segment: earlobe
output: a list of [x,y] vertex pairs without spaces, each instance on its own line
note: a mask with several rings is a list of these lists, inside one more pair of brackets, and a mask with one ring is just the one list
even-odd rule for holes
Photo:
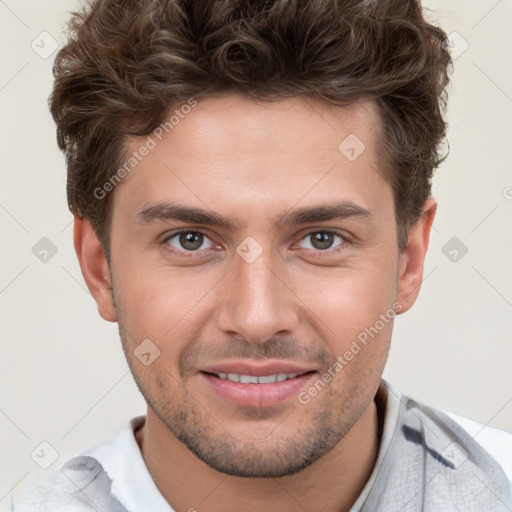
[[102,318],[111,322],[116,322],[117,319],[113,302],[111,280],[110,272],[103,248],[96,235],[89,221],[85,219],[81,219],[75,216],[74,223],[74,245],[84,279],[88,288],[97,304],[98,311]]
[[406,249],[400,258],[398,277],[397,301],[402,307],[400,313],[407,311],[413,305],[416,300],[420,290],[423,277],[423,273],[424,263],[429,243],[430,234],[437,206],[436,202],[433,198],[429,198],[423,207],[422,214],[410,229]]

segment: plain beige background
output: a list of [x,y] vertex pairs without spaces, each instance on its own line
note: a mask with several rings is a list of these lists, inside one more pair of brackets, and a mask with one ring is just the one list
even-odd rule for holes
[[[61,43],[66,13],[77,5],[76,0],[0,0],[0,29],[2,64],[0,68],[1,152],[0,225],[2,236],[2,263],[0,271],[0,306],[2,326],[0,369],[0,429],[2,436],[0,451],[0,507],[8,507],[11,493],[17,494],[26,483],[52,470],[75,453],[117,433],[130,417],[145,413],[145,405],[128,371],[115,325],[104,322],[97,313],[95,303],[86,290],[72,246],[71,216],[66,205],[64,159],[56,147],[54,126],[45,103],[51,88],[52,40]],[[448,112],[450,155],[437,173],[434,188],[439,208],[426,264],[424,285],[416,306],[395,322],[394,339],[385,377],[400,390],[425,403],[475,419],[482,423],[512,431],[512,274],[511,270],[512,228],[512,167],[510,155],[512,144],[512,31],[512,0],[430,0],[423,3],[435,12],[430,14],[451,36],[455,61]],[[42,263],[32,250],[43,236],[51,240],[57,252]]]

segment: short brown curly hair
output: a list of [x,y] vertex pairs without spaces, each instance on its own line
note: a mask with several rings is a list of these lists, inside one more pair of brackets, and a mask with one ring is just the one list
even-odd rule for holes
[[96,0],[73,14],[69,23],[69,40],[57,55],[54,65],[54,85],[49,107],[57,126],[57,141],[67,158],[68,179],[67,188],[69,208],[74,215],[89,219],[109,258],[111,194],[100,200],[93,193],[109,180],[123,162],[127,141],[135,137],[147,135],[160,125],[169,111],[193,97],[197,99],[232,90],[267,101],[289,97],[314,96],[338,105],[346,105],[364,97],[376,100],[382,121],[383,137],[379,148],[386,156],[386,178],[393,186],[399,248],[405,250],[409,227],[418,217],[430,193],[433,171],[444,159],[440,152],[447,126],[444,120],[451,57],[447,50],[447,34],[426,20],[419,0]]

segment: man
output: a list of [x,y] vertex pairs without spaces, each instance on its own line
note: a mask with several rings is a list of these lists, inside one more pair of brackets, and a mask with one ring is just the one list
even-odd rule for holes
[[57,56],[51,110],[57,124],[58,140],[67,157],[69,206],[75,217],[74,241],[83,276],[104,320],[117,322],[127,361],[148,406],[146,417],[133,418],[119,436],[80,453],[60,467],[51,480],[30,494],[19,510],[184,511],[494,511],[512,510],[512,500],[504,463],[486,450],[511,451],[511,435],[489,429],[487,448],[479,445],[453,417],[408,399],[381,378],[390,345],[394,317],[409,310],[418,296],[436,203],[431,196],[431,176],[442,159],[438,150],[447,130],[443,117],[449,62],[444,31],[426,22],[417,0],[210,1],[162,0],[134,1],[99,0],[72,18],[70,40]]

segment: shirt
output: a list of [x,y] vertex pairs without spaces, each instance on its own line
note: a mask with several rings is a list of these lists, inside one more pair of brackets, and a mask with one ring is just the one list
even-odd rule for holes
[[[382,431],[377,459],[369,479],[349,512],[453,512],[458,510],[466,512],[504,512],[512,510],[512,434],[484,426],[470,420],[423,405],[403,395],[383,379],[375,399],[382,422]],[[37,483],[26,490],[21,503],[10,510],[23,512],[174,512],[153,482],[133,433],[145,422],[145,416],[138,416],[128,422],[118,436],[81,452],[60,466],[48,480]],[[471,436],[478,433],[479,443]]]

